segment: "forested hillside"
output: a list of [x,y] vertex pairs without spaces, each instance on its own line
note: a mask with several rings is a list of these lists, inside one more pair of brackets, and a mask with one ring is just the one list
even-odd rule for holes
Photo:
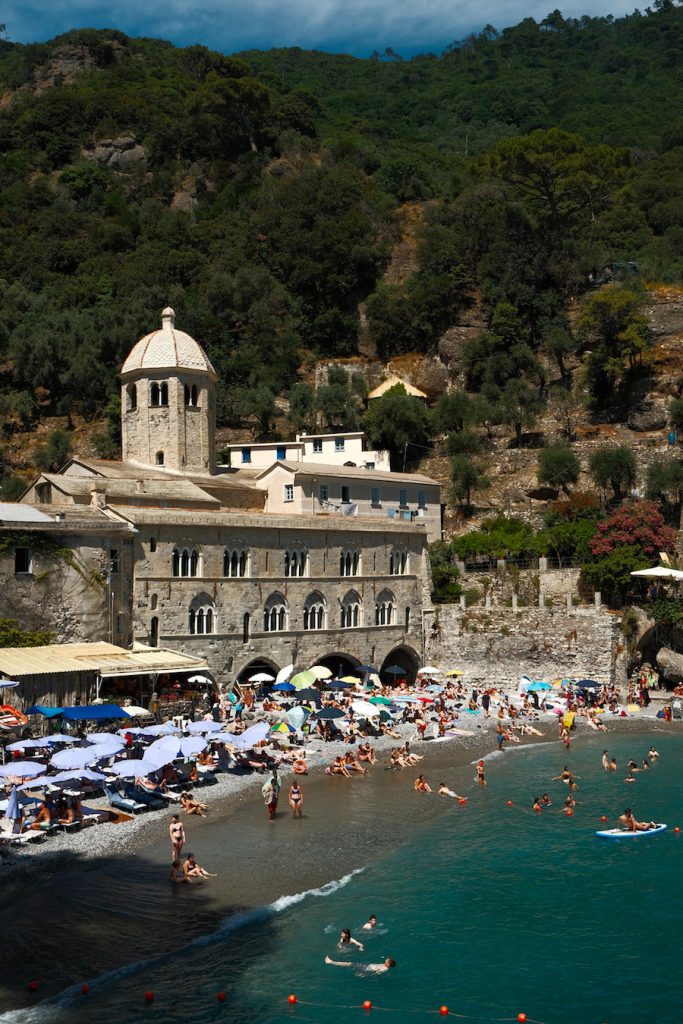
[[[591,416],[615,420],[626,415],[634,385],[652,372],[644,285],[683,277],[683,10],[663,1],[654,10],[624,18],[564,20],[559,12],[500,32],[490,27],[438,54],[403,60],[391,50],[367,60],[294,50],[226,56],[198,47],[181,49],[157,40],[133,40],[116,31],[79,30],[44,44],[25,46],[0,40],[0,417],[7,451],[13,435],[54,416],[110,419],[95,441],[101,454],[116,454],[116,371],[132,344],[171,303],[181,326],[205,344],[220,375],[219,422],[264,433],[309,426],[317,414],[333,427],[354,425],[364,413],[364,379],[339,373],[313,393],[311,372],[318,360],[369,354],[384,362],[402,354],[436,352],[445,332],[469,316],[477,324],[449,364],[451,394],[430,414],[393,406],[388,414],[413,441],[448,434],[450,450],[470,474],[479,442],[472,427],[505,423],[518,440],[558,388],[569,393],[581,379]],[[416,203],[412,270],[396,284],[382,280],[407,203]],[[62,458],[69,438],[52,438],[39,455],[46,466]],[[386,413],[371,412],[365,424],[379,444]],[[7,468],[4,495],[18,491]],[[596,288],[607,278],[618,283],[606,292]]]

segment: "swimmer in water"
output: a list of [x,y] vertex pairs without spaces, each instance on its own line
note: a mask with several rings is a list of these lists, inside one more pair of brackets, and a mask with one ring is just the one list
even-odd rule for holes
[[659,756],[659,754],[653,744],[649,750],[647,755],[648,759],[652,760],[656,760]]
[[440,795],[456,799],[464,802],[467,798],[461,797],[454,791],[447,787],[445,783],[441,782],[438,789],[438,795]]
[[533,804],[532,809],[537,812],[542,812],[542,806],[541,801],[539,797],[535,797]]
[[550,798],[548,793],[544,793],[541,800],[541,805],[544,807],[548,807],[552,805],[552,802]]
[[608,751],[604,749],[602,757],[602,767],[606,772],[609,768]]
[[374,929],[377,925],[377,919],[375,915],[371,914],[367,922],[362,926],[362,930],[370,930]]
[[629,770],[627,776],[624,780],[625,783],[634,783],[636,780],[631,770]]
[[352,937],[349,928],[343,928],[340,934],[340,938],[338,944],[339,948],[343,948],[352,945],[356,946],[359,950],[364,951],[364,945]]
[[611,771],[617,772],[617,763],[616,758],[612,758],[612,759],[609,763],[608,769]]
[[324,961],[327,964],[340,967],[352,967],[362,974],[379,974],[388,972],[390,969],[396,966],[396,961],[392,958],[387,958],[381,963],[373,963],[359,964],[351,962],[343,962],[332,960],[329,956],[325,956]]
[[430,793],[433,791],[421,773],[415,781],[414,786],[414,790],[422,792]]

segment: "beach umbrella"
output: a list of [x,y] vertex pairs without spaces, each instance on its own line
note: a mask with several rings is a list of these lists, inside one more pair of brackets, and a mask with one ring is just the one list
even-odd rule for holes
[[315,717],[320,721],[330,721],[339,719],[345,717],[345,712],[338,708],[328,707],[315,712]]
[[422,675],[426,674],[431,675],[440,674],[442,670],[437,667],[428,665],[422,667],[417,670],[417,675]]
[[322,665],[313,665],[308,671],[314,674],[317,680],[321,680],[330,679],[333,675],[332,670]]
[[42,748],[48,746],[46,739],[27,739],[25,740],[20,740],[7,745],[6,748],[8,751],[27,750],[37,748]]
[[122,749],[124,743],[118,735],[110,733],[88,733],[86,736],[87,741],[90,743],[109,745],[115,745],[117,749]]
[[157,761],[159,766],[169,763],[179,757],[191,757],[206,749],[207,743],[205,739],[198,737],[163,737],[153,742],[144,752],[144,760]]
[[365,673],[376,673],[378,669],[374,666],[370,665],[362,665],[358,667],[358,671]]
[[349,675],[340,677],[339,682],[349,683],[354,685],[359,684],[360,680],[358,676],[352,676]]
[[293,677],[290,681],[295,688],[299,690],[309,687],[316,682],[317,678],[315,674],[309,670],[304,670]]
[[320,702],[321,698],[321,694],[319,690],[308,687],[297,692],[296,697],[297,700],[302,700]]
[[186,731],[192,734],[203,734],[219,732],[223,729],[223,723],[212,720],[203,720],[199,722],[192,722],[188,723]]
[[273,691],[288,692],[292,692],[296,690],[296,687],[292,683],[285,681],[277,682],[273,687]]
[[355,683],[344,682],[341,680],[334,680],[327,683],[326,688],[333,690],[345,690],[353,687]]
[[441,685],[433,684],[425,688],[426,692],[433,693],[438,693],[442,692],[443,688]]
[[380,696],[370,697],[368,703],[375,705],[389,705],[392,703],[392,699]]
[[18,793],[16,785],[13,785],[9,798],[5,812],[5,818],[10,821],[20,821],[22,815],[19,803]]
[[261,742],[267,735],[269,730],[269,726],[267,722],[260,722],[244,731],[239,737],[240,743],[245,748],[252,746],[257,743]]
[[286,713],[286,720],[296,729],[300,729],[311,713],[310,711],[305,708],[299,706],[293,708]]
[[50,761],[50,766],[63,770],[67,770],[83,768],[101,758],[113,756],[118,750],[113,750],[105,746],[99,744],[59,751],[53,755]]
[[224,732],[211,734],[208,738],[208,742],[211,743],[219,742],[231,745],[235,745],[237,740],[240,738],[237,734],[232,734],[226,731]]
[[170,721],[167,721],[166,723],[149,726],[139,730],[139,734],[149,736],[159,736],[179,734],[180,730]]
[[[133,705],[123,706],[122,710],[131,718],[151,715],[150,711],[139,706]],[[204,678],[202,677],[191,677],[190,681],[196,678]]]
[[597,681],[588,679],[584,679],[576,683],[577,688],[582,689],[597,689],[601,688],[601,684]]
[[453,669],[455,670],[450,670],[446,672],[446,676],[451,677],[460,676],[464,674],[461,670],[457,670]]
[[273,682],[275,677],[268,673],[264,672],[259,672],[249,678],[249,682],[259,683],[266,682]]
[[276,676],[275,683],[281,683],[288,680],[294,670],[293,664],[289,664],[281,669]]
[[528,685],[527,692],[531,692],[548,691],[552,690],[552,684],[538,680],[540,681],[535,681]]
[[79,742],[79,737],[60,733],[51,734],[45,738],[47,743],[51,744],[74,743]]
[[110,767],[109,771],[120,778],[126,778],[145,777],[158,770],[159,766],[143,759],[130,759],[117,762]]
[[396,676],[401,675],[406,675],[407,673],[405,668],[395,665],[382,669],[382,672]]
[[0,766],[0,777],[5,778],[32,778],[40,774],[46,767],[45,762],[33,761],[16,761]]
[[371,673],[368,678],[366,682],[366,686],[372,686],[381,688],[382,684],[380,678],[376,673]]
[[363,717],[376,717],[379,713],[379,709],[369,702],[361,700],[351,702],[351,709],[357,714]]
[[271,733],[285,733],[290,734],[295,732],[297,730],[290,724],[285,722],[281,722],[272,726],[270,730]]
[[[190,683],[199,683],[208,684],[212,682],[208,677],[202,674],[195,674],[197,675],[190,676],[187,681]],[[129,709],[125,708],[123,709],[126,711]]]

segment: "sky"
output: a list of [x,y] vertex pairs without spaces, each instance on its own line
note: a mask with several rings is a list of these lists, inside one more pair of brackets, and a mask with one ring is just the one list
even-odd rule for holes
[[488,23],[501,30],[530,16],[540,21],[558,5],[565,17],[622,15],[635,9],[634,0],[570,0],[563,4],[552,0],[480,0],[475,5],[467,0],[281,0],[115,0],[0,0],[0,23],[6,24],[6,37],[15,42],[41,42],[75,27],[116,28],[132,36],[148,36],[166,39],[178,45],[202,44],[225,53],[243,50],[289,46],[349,53],[362,57],[389,47],[406,57],[419,52],[440,52],[450,43],[484,27]]

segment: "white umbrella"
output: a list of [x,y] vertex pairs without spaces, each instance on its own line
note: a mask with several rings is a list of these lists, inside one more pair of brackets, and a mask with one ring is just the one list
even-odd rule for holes
[[268,734],[270,727],[268,723],[262,722],[251,727],[237,737],[234,745],[240,749],[247,749],[266,738]]
[[166,723],[152,725],[139,730],[139,734],[149,736],[177,735],[181,731],[170,721],[164,722]]
[[44,762],[30,761],[16,761],[0,766],[0,777],[7,778],[31,778],[37,776],[44,770],[46,766]]
[[331,678],[333,676],[333,672],[325,666],[321,665],[314,665],[308,670],[315,675],[318,680],[322,680]]
[[19,686],[21,682],[17,681],[8,679],[0,679],[0,688],[13,688]]
[[187,732],[194,734],[203,734],[217,732],[221,731],[223,727],[222,723],[211,720],[205,720],[207,721],[193,722],[188,723],[187,728]]
[[144,752],[144,760],[154,763],[159,767],[169,763],[179,757],[189,757],[197,754],[206,749],[207,744],[204,739],[197,737],[164,737],[153,742]]
[[6,749],[9,751],[47,747],[49,745],[46,739],[27,739],[23,740],[20,740],[7,745]]
[[119,777],[124,778],[145,777],[157,770],[159,766],[142,759],[130,759],[118,762],[111,766],[109,770]]
[[207,676],[200,674],[189,677],[187,681],[191,683],[211,683],[211,680]]
[[300,706],[297,706],[288,711],[285,716],[286,720],[296,729],[300,729],[311,713],[308,709]]
[[351,703],[351,709],[357,714],[363,717],[378,717],[381,708],[366,701],[358,700]]
[[443,671],[439,668],[434,666],[427,665],[422,667],[417,670],[417,675],[432,675],[439,674]]
[[125,713],[131,717],[138,717],[147,716],[151,714],[148,710],[136,705],[129,705],[122,708]]
[[249,682],[259,683],[264,682],[270,682],[274,681],[275,677],[268,673],[264,672],[259,672],[249,678]]
[[59,733],[51,734],[45,738],[47,743],[51,744],[71,743],[75,743],[79,742],[79,737],[74,735],[70,735]]
[[647,569],[634,571],[630,573],[631,576],[649,578],[653,578],[668,579],[674,581],[679,581],[683,580],[683,571],[663,566],[658,566]]
[[278,672],[276,677],[275,682],[278,683],[284,682],[288,680],[292,674],[294,670],[294,666],[295,665],[291,664],[284,667]]
[[55,753],[50,761],[50,766],[64,770],[69,770],[86,767],[100,758],[110,757],[120,749],[98,744],[85,747],[68,749]]

